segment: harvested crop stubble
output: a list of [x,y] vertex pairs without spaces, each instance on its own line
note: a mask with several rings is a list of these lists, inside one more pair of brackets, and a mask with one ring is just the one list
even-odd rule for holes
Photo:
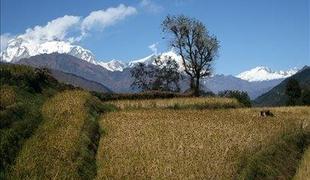
[[12,170],[10,177],[13,179],[79,179],[78,168],[80,157],[78,157],[78,153],[87,140],[82,134],[82,129],[88,118],[88,108],[84,106],[91,94],[81,91],[67,91],[58,94],[46,102],[43,106],[42,111],[44,122],[30,139],[26,142],[21,151]]
[[233,108],[242,107],[242,106],[236,99],[228,98],[217,98],[207,97],[209,98],[194,97],[188,98],[190,97],[184,97],[186,98],[182,98],[160,99],[138,100],[121,100],[109,101],[110,104],[115,104],[118,108],[123,109],[137,109],[144,108],[142,109],[161,108],[184,108],[201,109],[212,108],[210,109],[219,108]]
[[262,118],[258,115],[261,109],[247,109],[249,108],[235,109],[201,110],[186,110],[178,111],[166,109],[144,110],[114,112],[103,116],[100,123],[101,127],[105,129],[106,135],[101,138],[99,145],[97,156],[97,179],[107,179],[112,178],[119,179],[123,178],[134,179],[140,178],[171,179],[233,179],[236,175],[241,162],[245,156],[249,156],[267,146],[284,134],[288,134],[292,132],[299,131],[301,123],[309,120],[310,112],[308,107],[297,107],[295,108],[273,108],[270,110],[277,116],[273,117]]

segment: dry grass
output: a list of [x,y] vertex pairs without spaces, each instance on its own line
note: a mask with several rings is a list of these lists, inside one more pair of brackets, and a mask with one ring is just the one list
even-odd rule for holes
[[79,179],[78,170],[79,159],[78,154],[82,142],[82,140],[86,138],[81,136],[81,132],[84,124],[88,116],[88,110],[85,106],[86,101],[90,96],[90,94],[82,91],[67,91],[57,95],[46,102],[42,109],[43,118],[45,119],[44,123],[40,126],[33,136],[24,144],[19,155],[16,160],[16,163],[13,167],[10,178],[15,179]]
[[160,99],[138,100],[121,100],[109,101],[108,103],[112,104],[123,110],[124,109],[139,109],[144,108],[142,109],[161,108],[176,108],[174,109],[183,108],[203,109],[208,108],[225,108],[229,107],[234,108],[243,106],[235,99],[227,98],[216,98],[210,97],[206,98],[184,97],[186,98],[182,98]]
[[303,180],[310,179],[310,146],[305,152],[302,160],[300,165],[298,169],[295,178],[294,176],[294,180]]
[[[163,179],[232,179],[236,176],[241,163],[245,158],[266,147],[284,134],[287,134],[301,130],[301,125],[304,127],[309,127],[310,107],[296,107],[294,108],[271,108],[276,117],[263,118],[259,116],[259,109],[250,109],[246,108],[240,109],[194,110],[187,109],[180,111],[168,109],[146,109],[131,111],[125,111],[109,113],[103,116],[100,124],[107,134],[100,141],[97,156],[97,164],[98,168],[97,179],[119,179],[123,178],[128,179],[144,179],[146,178]],[[120,107],[126,107],[127,101],[120,101],[123,103],[115,103]],[[145,101],[149,106],[155,101]]]

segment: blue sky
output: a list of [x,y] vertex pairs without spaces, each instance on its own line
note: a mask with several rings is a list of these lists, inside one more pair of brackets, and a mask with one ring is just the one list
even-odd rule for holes
[[[25,1],[17,0],[1,0],[1,35],[8,34],[12,36],[24,34],[26,29],[38,26],[44,26],[49,22],[57,18],[67,15],[79,17],[81,21],[89,16],[91,12],[100,10],[105,11],[109,8],[116,8],[123,4],[127,10],[132,7],[125,17],[116,20],[109,24],[93,25],[87,30],[87,35],[75,43],[91,50],[99,60],[107,60],[116,59],[127,61],[144,57],[152,53],[149,47],[152,44],[157,44],[158,52],[169,51],[168,40],[161,38],[165,35],[161,32],[161,22],[167,14],[175,15],[182,14],[196,18],[204,23],[210,32],[218,37],[221,46],[218,57],[215,62],[215,73],[232,74],[237,74],[242,71],[261,65],[267,66],[275,70],[284,70],[294,67],[299,67],[310,64],[310,16],[309,12],[310,4],[308,0],[236,0],[142,0],[130,0],[126,1],[114,0],[93,0],[89,1],[83,0],[29,0]],[[70,28],[70,35],[76,37],[80,35],[80,31]]]

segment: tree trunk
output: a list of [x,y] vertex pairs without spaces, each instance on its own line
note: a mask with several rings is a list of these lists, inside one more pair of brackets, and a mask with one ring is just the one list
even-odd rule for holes
[[192,90],[192,92],[195,88],[195,81],[194,77],[190,77],[190,90]]
[[194,96],[199,97],[200,95],[200,77],[196,77],[196,82],[194,88]]

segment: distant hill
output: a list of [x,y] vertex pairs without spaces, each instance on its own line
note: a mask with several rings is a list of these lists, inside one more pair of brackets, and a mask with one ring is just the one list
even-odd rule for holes
[[288,97],[285,94],[285,89],[289,78],[293,78],[297,80],[298,81],[300,86],[303,90],[306,89],[310,89],[310,67],[308,66],[306,66],[303,68],[298,72],[294,75],[286,79],[266,93],[265,93],[254,100],[254,104],[257,106],[281,106],[285,105],[286,102]]
[[[99,65],[94,64],[67,54],[51,53],[53,54],[44,54],[22,59],[16,63],[24,64],[36,67],[44,67],[75,75],[91,81],[99,83],[103,85],[114,92],[121,93],[129,93],[135,91],[130,87],[132,80],[130,71],[134,63],[120,71],[111,71]],[[267,81],[259,81],[251,82],[229,75],[215,75],[212,77],[206,78],[202,80],[202,85],[204,86],[204,90],[212,91],[215,93],[225,90],[239,90],[248,92],[251,99],[254,99],[260,95],[268,91],[272,88],[280,83],[284,79],[278,79]],[[182,91],[188,89],[188,79],[184,78],[180,83]],[[151,57],[142,62],[150,63],[152,58]]]
[[128,92],[130,89],[131,80],[130,82],[130,72],[125,70],[122,72],[119,71],[115,72],[110,71],[106,69],[101,66],[90,63],[86,61],[67,54],[51,53],[53,54],[44,54],[33,56],[29,58],[25,58],[18,61],[17,63],[31,66],[36,67],[43,67],[60,71],[67,73],[73,74],[77,76],[82,77],[87,80],[93,81],[99,83],[103,85],[114,92]]
[[57,70],[50,70],[52,76],[60,82],[65,84],[69,84],[75,86],[75,87],[79,87],[86,90],[91,91],[101,92],[105,93],[109,92],[110,94],[112,91],[110,89],[103,85],[94,81],[88,80],[84,78],[73,74],[67,73]]
[[215,93],[218,93],[219,91],[228,90],[233,90],[246,91],[252,100],[256,98],[260,95],[268,91],[280,83],[284,79],[277,79],[265,81],[257,81],[249,82],[249,81],[238,78],[231,75],[214,75],[213,77],[205,78],[202,83],[202,84],[210,90]]

